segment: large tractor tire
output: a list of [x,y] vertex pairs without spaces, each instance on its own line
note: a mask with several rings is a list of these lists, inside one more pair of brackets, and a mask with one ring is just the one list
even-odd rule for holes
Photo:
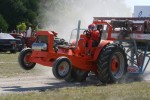
[[52,68],[53,75],[58,79],[64,79],[69,75],[70,75],[72,67],[70,60],[66,57],[60,57],[56,59]]
[[30,48],[26,48],[22,50],[19,55],[18,60],[21,67],[26,70],[30,70],[34,68],[36,64],[37,63],[31,62],[29,60],[30,55],[31,57],[32,50]]
[[124,77],[127,71],[127,60],[125,52],[123,48],[120,44],[109,44],[105,46],[102,50],[99,56],[97,66],[98,64],[98,76],[101,82],[104,83],[113,83],[120,82]]
[[89,71],[83,71],[79,69],[74,68],[73,67],[69,76],[65,78],[65,81],[70,82],[81,82],[85,81],[88,75]]

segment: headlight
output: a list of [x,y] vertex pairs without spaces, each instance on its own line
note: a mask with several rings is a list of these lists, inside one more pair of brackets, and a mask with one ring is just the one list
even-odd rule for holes
[[47,50],[47,44],[45,43],[33,43],[32,45],[32,49],[35,50],[41,51],[44,50],[44,51]]

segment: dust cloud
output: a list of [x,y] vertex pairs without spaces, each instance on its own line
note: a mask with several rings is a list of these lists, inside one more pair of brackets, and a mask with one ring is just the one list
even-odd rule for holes
[[40,5],[41,7],[40,11],[42,15],[43,18],[40,21],[44,29],[51,30],[49,31],[53,30],[59,33],[59,35],[58,36],[66,39],[67,40],[69,39],[72,29],[76,28],[77,26],[78,20],[81,20],[81,27],[83,28],[87,28],[88,25],[93,22],[93,17],[122,17],[129,16],[131,15],[130,8],[127,7],[124,1],[125,0],[43,0]]

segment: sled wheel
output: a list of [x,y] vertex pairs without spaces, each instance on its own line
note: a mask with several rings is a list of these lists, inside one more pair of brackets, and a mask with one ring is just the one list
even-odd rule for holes
[[22,68],[26,70],[30,70],[35,67],[36,63],[32,62],[29,61],[30,55],[31,57],[32,50],[30,48],[26,48],[22,50],[19,55],[18,60],[19,63]]
[[58,79],[63,79],[68,76],[71,72],[71,68],[72,68],[70,60],[66,57],[60,57],[56,59],[52,68],[53,75]]
[[125,51],[124,51],[122,46],[118,44],[109,44],[107,45],[103,48],[101,53],[100,54],[97,65],[98,65],[98,76],[101,82],[104,83],[113,83],[121,81],[121,79],[123,79],[125,74],[127,71],[127,60],[126,56]]

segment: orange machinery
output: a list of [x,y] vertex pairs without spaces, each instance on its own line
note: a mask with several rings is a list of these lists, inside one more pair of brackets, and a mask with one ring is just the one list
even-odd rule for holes
[[35,67],[36,63],[40,64],[45,66],[52,67],[52,71],[55,77],[59,79],[63,79],[69,82],[76,81],[80,82],[85,81],[88,74],[91,71],[95,73],[100,81],[104,83],[114,83],[123,79],[124,76],[127,72],[132,73],[143,73],[148,65],[144,65],[145,57],[149,55],[147,53],[148,47],[148,43],[150,39],[150,23],[149,25],[150,18],[141,18],[109,17],[94,17],[93,23],[96,24],[98,30],[99,25],[103,26],[101,40],[99,41],[99,45],[92,47],[92,52],[88,53],[86,30],[80,28],[80,20],[78,23],[78,28],[72,31],[71,36],[69,43],[67,43],[62,39],[57,38],[53,32],[44,31],[40,31],[36,33],[37,37],[36,36],[36,41],[32,44],[32,48],[26,48],[21,51],[19,55],[19,63],[22,68],[26,70],[30,70]]

